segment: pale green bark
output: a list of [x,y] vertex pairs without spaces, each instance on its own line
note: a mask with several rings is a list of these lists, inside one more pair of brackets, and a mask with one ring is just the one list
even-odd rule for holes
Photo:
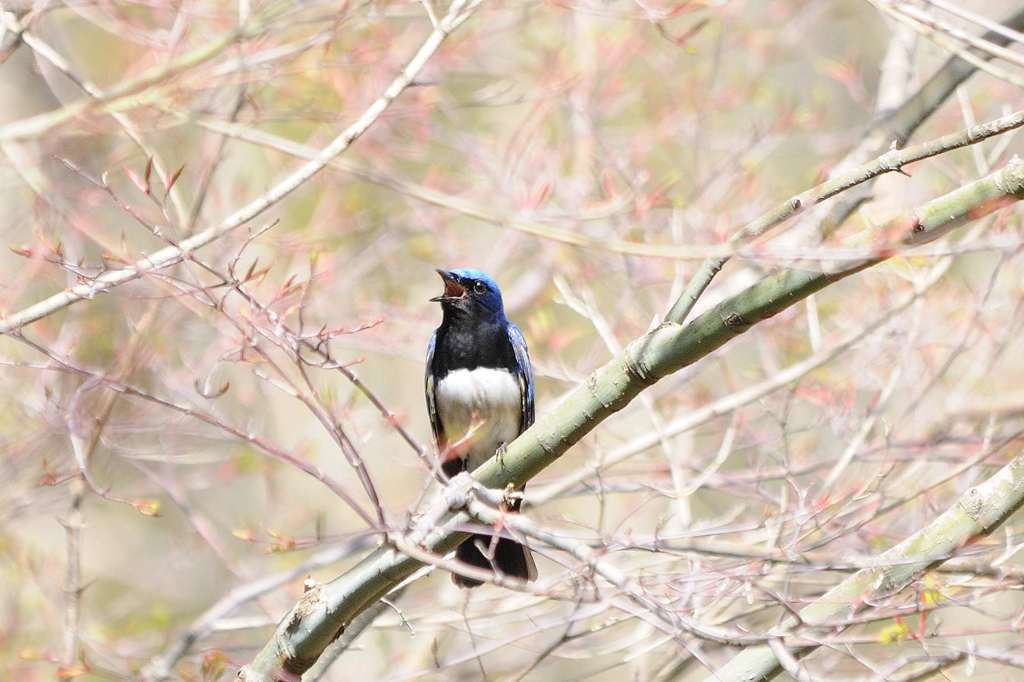
[[[709,310],[685,326],[668,321],[630,344],[622,354],[594,373],[557,406],[540,414],[535,424],[509,445],[502,457],[489,460],[473,474],[485,487],[503,489],[510,484],[518,487],[544,469],[610,415],[623,408],[644,389],[664,377],[704,357],[754,325],[835,282],[884,260],[880,256],[843,264],[840,269],[825,273],[799,269],[785,270],[771,276]],[[258,682],[294,679],[312,666],[322,652],[357,616],[423,565],[386,545],[371,553],[345,574],[307,593],[283,620],[269,642],[239,674],[239,679]],[[898,234],[902,228],[906,245],[925,243],[970,220],[974,220],[1024,196],[1024,162],[1015,158],[1003,169],[931,202],[882,228],[882,234]],[[452,529],[470,521],[465,511],[444,513],[446,503],[458,508],[457,496],[439,501],[412,542],[440,556],[452,550],[467,536]]]
[[[828,235],[845,222],[852,213],[870,194],[874,178],[889,170],[899,170],[903,164],[938,153],[943,150],[922,145],[912,150],[898,151],[912,135],[964,81],[974,73],[976,67],[954,55],[898,108],[887,113],[868,130],[862,142],[846,156],[841,166],[856,165],[861,166],[839,174],[827,182],[785,202],[747,225],[733,237],[732,242],[743,242],[757,237],[810,206],[836,194],[855,187],[854,191],[846,192],[829,211],[818,227],[819,234]],[[684,292],[675,302],[665,317],[671,321],[683,323],[714,277],[729,260],[730,256],[710,257],[703,262],[691,279]],[[1024,29],[1024,10],[1019,10],[1002,21],[1006,27],[1017,30]],[[985,40],[1000,46],[1009,45],[1010,39],[1001,33],[989,32],[983,36]],[[989,54],[974,50],[980,60],[992,59]],[[930,144],[950,143],[951,139],[944,138]],[[878,163],[887,157],[891,157],[893,164]],[[874,163],[864,163],[873,157],[879,157]],[[888,148],[891,153],[880,156]]]
[[[877,557],[874,566],[858,571],[799,612],[804,627],[840,621],[853,615],[859,606],[881,597],[899,592],[930,566],[951,557],[959,548],[978,536],[989,533],[1024,503],[1024,455],[1019,455],[986,482],[970,489],[948,510],[927,526]],[[705,682],[756,682],[770,679],[782,670],[774,652],[765,644],[744,649],[725,665],[708,676]],[[808,653],[813,647],[789,648],[794,657]]]

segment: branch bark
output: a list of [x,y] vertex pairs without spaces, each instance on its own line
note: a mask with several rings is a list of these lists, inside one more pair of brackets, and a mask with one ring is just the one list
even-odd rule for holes
[[[558,405],[541,415],[533,426],[514,440],[500,458],[494,457],[474,472],[474,478],[486,488],[503,489],[510,484],[518,487],[547,467],[601,422],[630,403],[640,392],[664,377],[699,360],[758,323],[778,313],[819,290],[885,260],[884,255],[843,264],[838,269],[822,272],[794,269],[780,271],[709,310],[685,326],[668,321],[630,344],[623,353],[595,372]],[[282,620],[273,636],[248,666],[239,670],[238,679],[248,682],[282,682],[294,679],[314,664],[321,653],[355,618],[424,564],[394,548],[412,543],[438,556],[452,550],[468,535],[456,529],[471,521],[466,512],[442,512],[464,506],[442,499],[434,503],[435,512],[411,537],[391,538],[343,575],[307,594]],[[1015,158],[1001,170],[932,201],[881,228],[888,234],[902,234],[905,246],[921,245],[1024,197],[1024,161]]]
[[194,620],[192,624],[165,648],[162,653],[152,658],[141,671],[141,679],[147,682],[159,682],[170,678],[175,665],[195,643],[212,631],[216,623],[243,605],[296,579],[314,570],[343,560],[355,551],[363,549],[364,541],[357,540],[320,551],[296,567],[265,576],[237,586],[231,590]]
[[[925,123],[952,94],[962,84],[977,71],[977,66],[958,56],[951,56],[914,94],[895,111],[882,117],[865,135],[861,143],[837,165],[837,172],[852,165],[859,164],[891,147],[902,147],[919,127]],[[811,214],[807,216],[807,228],[827,235],[839,227],[870,195],[872,184],[865,183],[856,190],[845,195],[823,216]],[[1011,32],[1024,28],[1024,9],[1019,9],[1001,21],[1001,26],[1012,31],[989,30],[981,38],[1001,47],[1012,43]],[[791,232],[798,243],[807,241],[799,227]],[[967,50],[983,61],[992,56],[972,48]]]
[[[99,97],[84,97],[73,101],[62,107],[0,126],[0,142],[38,138],[54,128],[90,111],[106,108],[111,109],[132,100],[139,102],[144,100],[140,95],[168,81],[178,75],[209,62],[242,39],[256,35],[264,28],[262,21],[255,21],[252,26],[239,28],[188,52],[167,65],[152,68],[135,78],[125,81]],[[0,17],[8,32],[19,36],[24,28],[12,13],[4,12]],[[276,10],[271,9],[263,19],[272,18]]]
[[11,334],[24,326],[83,300],[88,300],[117,286],[138,278],[147,273],[172,266],[190,257],[191,252],[205,246],[237,229],[255,218],[284,198],[319,172],[363,134],[410,84],[451,32],[467,20],[480,1],[456,0],[443,20],[429,35],[416,53],[380,96],[367,108],[357,120],[338,135],[312,159],[283,179],[266,193],[236,211],[217,225],[197,233],[175,245],[165,247],[125,268],[109,271],[91,281],[67,289],[9,316],[0,318],[0,335]]
[[[289,194],[336,158],[369,127],[412,80],[450,31],[467,18],[477,2],[463,13],[451,12],[435,29],[416,55],[380,98],[351,126],[305,164],[264,195],[238,210],[219,225],[200,232],[176,246],[164,248],[126,268],[108,272],[89,283],[72,287],[8,316],[0,318],[0,335],[9,334],[28,324],[151,272],[178,264],[192,251],[213,242],[255,218]],[[541,237],[578,245],[649,257],[708,258],[668,315],[670,321],[683,322],[699,296],[735,250],[735,244],[701,248],[591,240],[582,235],[527,221],[507,221],[498,216],[481,215],[479,219],[509,226]],[[881,153],[893,138],[902,144],[976,68],[954,56],[891,116],[880,122],[863,143],[843,160],[842,167],[859,164]],[[863,201],[870,189],[868,181],[878,173],[862,178],[861,189],[851,192],[832,209],[824,220],[825,224],[838,225]],[[766,215],[765,230],[797,214],[799,210],[790,210],[771,218],[781,207]],[[1024,28],[1023,10],[1005,19],[1004,24],[1013,29]],[[1003,46],[1010,38],[991,31],[984,39]],[[307,151],[298,146],[286,148],[282,144],[281,151],[305,157]],[[752,225],[743,229],[746,239],[760,234]],[[468,215],[473,211],[461,208]],[[436,201],[447,206],[448,201]]]
[[[537,221],[507,216],[489,206],[472,202],[464,198],[390,176],[376,169],[361,166],[346,159],[335,159],[329,164],[331,168],[353,175],[365,181],[383,186],[429,204],[452,210],[471,218],[547,239],[585,247],[652,257],[685,259],[707,257],[722,265],[734,255],[785,256],[768,250],[744,253],[744,243],[813,207],[850,189],[887,173],[900,172],[904,166],[984,141],[1024,126],[1024,109],[905,149],[893,149],[874,159],[835,176],[826,181],[788,198],[743,227],[725,244],[701,245],[662,244],[593,239],[567,230],[561,230]],[[313,159],[318,151],[314,148],[252,127],[209,120],[200,122],[204,127],[225,135],[302,159]],[[669,320],[679,322],[684,321],[670,315]]]
[[[977,537],[990,533],[1024,503],[1024,455],[1019,455],[988,480],[964,493],[953,506],[927,526],[877,557],[875,565],[858,571],[799,612],[801,624],[805,627],[844,619],[854,615],[860,606],[877,598],[899,592],[931,566],[952,556],[958,549]],[[780,644],[781,652],[766,644],[747,648],[706,678],[706,682],[757,682],[771,679],[783,669],[777,654],[784,652],[793,658],[808,654],[815,646],[787,647]],[[788,626],[795,625],[795,619],[788,622]]]
[[[911,136],[978,67],[957,56],[952,56],[917,91],[895,110],[881,112],[882,116],[867,132],[862,141],[838,163],[829,182],[835,181],[848,174],[851,168],[862,164],[890,148],[894,150],[903,147]],[[813,241],[804,233],[812,229],[826,236],[836,229],[869,197],[876,175],[862,178],[855,191],[847,192],[830,210],[809,212],[791,231],[790,240],[798,245]],[[702,263],[666,316],[669,321],[683,322],[716,275],[729,260],[729,255],[708,258]],[[796,214],[796,210],[786,212],[784,205],[754,221],[735,234],[730,245],[753,239]],[[1024,28],[1024,10],[1019,10],[1005,19],[1002,24],[1012,29]],[[985,34],[982,39],[1001,46],[1008,44],[1012,39],[993,29]],[[990,59],[991,55],[980,53],[979,59]]]

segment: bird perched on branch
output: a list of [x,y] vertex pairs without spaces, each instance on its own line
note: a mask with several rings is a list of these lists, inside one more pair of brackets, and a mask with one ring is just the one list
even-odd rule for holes
[[[472,269],[437,270],[444,283],[444,293],[430,300],[441,304],[443,315],[441,325],[435,330],[428,347],[425,384],[428,412],[445,475],[452,477],[461,472],[474,470],[530,426],[534,420],[534,392],[533,375],[525,340],[520,330],[505,317],[501,293],[497,284],[485,273]],[[532,555],[526,547],[508,538],[478,534],[472,536],[456,550],[456,559],[478,568],[497,571],[525,580],[535,580],[537,573]],[[481,582],[453,574],[454,584],[464,587],[477,587]],[[511,511],[518,511],[519,501],[511,504]]]

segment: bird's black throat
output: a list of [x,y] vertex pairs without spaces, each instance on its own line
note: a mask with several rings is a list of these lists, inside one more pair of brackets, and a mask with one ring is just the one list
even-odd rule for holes
[[437,330],[436,346],[431,369],[438,381],[452,371],[460,369],[499,368],[515,373],[517,367],[515,353],[508,336],[507,321],[502,318],[485,319],[478,316],[463,314],[450,314],[446,311],[441,325]]

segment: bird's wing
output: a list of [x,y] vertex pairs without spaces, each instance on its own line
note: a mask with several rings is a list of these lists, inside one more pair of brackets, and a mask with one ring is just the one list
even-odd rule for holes
[[521,430],[525,430],[533,424],[535,418],[534,397],[534,378],[525,338],[520,330],[516,325],[509,323],[507,327],[508,338],[514,350],[516,361],[516,375],[519,381],[521,393]]
[[443,449],[445,445],[445,439],[442,422],[439,416],[436,404],[436,383],[432,368],[433,359],[437,337],[436,330],[430,340],[427,351],[425,375],[425,392],[428,414],[436,443],[439,449]]

